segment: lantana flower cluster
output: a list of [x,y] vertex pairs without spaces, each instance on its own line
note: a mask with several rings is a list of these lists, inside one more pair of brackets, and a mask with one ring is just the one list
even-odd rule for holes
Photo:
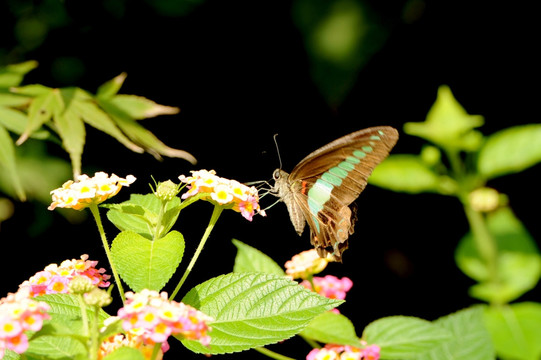
[[211,330],[208,324],[213,319],[192,307],[183,303],[168,300],[166,291],[159,293],[156,291],[145,289],[138,293],[126,292],[126,305],[118,311],[118,317],[123,320],[123,329],[126,331],[131,331],[142,336],[145,343],[149,344],[158,343],[164,343],[170,335],[180,335],[187,339],[200,341],[206,347],[210,342],[210,337],[207,333]]
[[[128,331],[124,334],[117,334],[107,339],[101,343],[98,353],[98,360],[101,360],[119,348],[124,347],[130,347],[139,350],[145,359],[148,360],[152,359],[154,344],[149,344],[145,343],[143,337],[139,334],[133,331]],[[154,359],[159,360],[163,359],[163,353],[169,349],[167,342],[163,342],[160,351]],[[111,317],[107,319],[113,321],[117,319],[116,317]]]
[[380,348],[376,345],[365,346],[364,348],[358,348],[350,346],[342,346],[329,344],[320,349],[314,349],[307,355],[306,360],[378,360],[380,357]]
[[93,285],[104,288],[110,285],[109,281],[110,275],[105,274],[105,268],[96,268],[98,261],[88,260],[88,255],[84,254],[78,259],[65,260],[59,265],[54,263],[49,265],[43,270],[38,272],[29,279],[25,281],[20,285],[20,289],[26,290],[31,298],[32,297],[46,294],[61,293],[67,293],[70,281],[77,277],[85,277],[92,281]]
[[46,312],[51,308],[44,302],[37,301],[28,297],[24,290],[13,294],[9,294],[7,297],[0,299],[0,359],[4,357],[6,348],[20,354],[24,353],[28,347],[28,338],[25,331],[38,331],[42,328],[43,320],[51,318]]
[[77,210],[81,210],[93,204],[99,204],[117,194],[123,186],[128,186],[133,183],[136,179],[133,175],[129,175],[125,178],[121,178],[114,174],[110,176],[104,172],[97,172],[92,178],[85,174],[78,176],[76,181],[70,180],[64,183],[61,188],[51,191],[52,197],[52,202],[48,209],[53,211],[56,207],[67,208],[71,208]]
[[329,261],[328,259],[320,257],[315,249],[311,249],[300,253],[293,256],[291,260],[285,262],[286,274],[293,279],[308,279],[313,275],[319,273],[325,269]]
[[188,177],[183,175],[179,176],[180,181],[187,184],[188,191],[183,194],[181,198],[186,199],[197,194],[208,194],[208,197],[204,197],[203,199],[219,205],[232,208],[235,212],[240,212],[243,217],[252,222],[253,215],[258,213],[265,217],[264,211],[260,209],[258,192],[256,188],[245,185],[237,181],[224,178],[217,176],[214,170],[191,171],[192,176]]
[[[314,291],[319,294],[323,296],[331,299],[335,299],[344,300],[347,292],[352,288],[353,282],[348,277],[344,277],[340,279],[338,277],[331,275],[327,275],[324,277],[313,277],[312,282],[305,280],[300,284],[310,290]],[[315,289],[312,289],[312,284],[314,285]]]

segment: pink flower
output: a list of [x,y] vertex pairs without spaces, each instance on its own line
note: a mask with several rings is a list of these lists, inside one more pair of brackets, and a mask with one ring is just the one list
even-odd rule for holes
[[303,286],[318,293],[319,294],[328,298],[334,299],[345,300],[346,294],[351,288],[353,284],[349,278],[345,277],[340,279],[332,275],[327,275],[324,277],[313,277],[312,281],[316,289],[312,289],[311,283],[305,279],[301,284]]
[[180,181],[187,184],[188,191],[181,196],[182,200],[198,194],[206,194],[202,199],[224,207],[232,209],[237,212],[240,212],[243,217],[251,222],[253,215],[258,214],[265,216],[265,212],[260,209],[258,192],[256,188],[247,186],[236,181],[217,176],[215,171],[200,170],[198,171],[192,171],[192,176],[188,177],[183,175],[179,176]]
[[134,293],[130,292],[126,293],[126,305],[118,311],[118,317],[123,320],[123,328],[127,331],[134,331],[141,333],[143,338],[146,343],[165,343],[168,337],[173,334],[178,334],[188,339],[198,340],[207,347],[210,342],[210,337],[208,334],[210,328],[208,324],[212,319],[201,312],[187,305],[173,301],[168,300],[166,292],[159,293],[155,291],[145,289],[138,293]]
[[345,346],[328,344],[320,349],[314,349],[307,355],[306,360],[379,360],[380,347],[376,345],[372,345],[362,348],[362,343],[359,348],[350,346]]
[[28,338],[24,331],[38,331],[42,328],[43,320],[50,318],[47,313],[49,306],[45,303],[28,298],[28,292],[24,291],[13,294],[9,294],[7,297],[0,299],[0,358],[2,358],[6,348],[21,354],[28,348]]
[[311,249],[300,253],[293,256],[291,260],[285,262],[286,274],[295,279],[299,278],[306,279],[315,274],[319,273],[324,270],[328,263],[328,260],[320,257],[315,249]]

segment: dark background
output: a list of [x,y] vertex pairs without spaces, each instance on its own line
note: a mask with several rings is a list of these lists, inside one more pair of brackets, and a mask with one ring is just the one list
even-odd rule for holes
[[[131,192],[147,192],[151,174],[158,180],[175,179],[193,169],[215,169],[218,175],[243,181],[268,180],[279,163],[272,135],[277,134],[284,169],[290,171],[305,155],[339,136],[373,125],[389,125],[401,130],[404,122],[423,121],[441,84],[449,85],[457,99],[470,114],[482,114],[486,123],[480,130],[487,134],[514,125],[538,122],[538,89],[531,89],[539,83],[537,17],[532,4],[458,1],[368,1],[385,31],[386,39],[353,77],[353,85],[341,102],[330,105],[311,77],[310,61],[301,32],[292,19],[292,1],[274,2],[205,0],[191,3],[182,15],[164,15],[145,1],[67,1],[60,3],[69,21],[51,28],[41,45],[28,49],[21,48],[13,29],[21,14],[14,11],[14,1],[0,4],[1,60],[13,62],[34,59],[41,65],[25,79],[25,84],[40,83],[50,86],[77,86],[91,91],[123,71],[129,74],[121,93],[142,95],[161,104],[181,107],[180,114],[147,120],[143,123],[168,145],[191,152],[200,162],[194,167],[179,158],[157,161],[149,155],[135,155],[104,135],[89,129],[83,162],[84,171],[102,170],[120,175],[134,174],[139,180],[118,196],[121,201]],[[404,195],[369,186],[358,200],[360,220],[342,264],[330,264],[326,273],[352,277],[354,286],[340,311],[354,321],[359,335],[368,323],[383,316],[403,314],[433,320],[477,302],[466,294],[472,282],[457,269],[453,259],[455,247],[468,228],[459,202],[453,198],[434,195]],[[16,205],[16,216],[2,225],[0,236],[3,243],[2,294],[15,290],[18,284],[48,264],[87,253],[105,266],[104,254],[93,221],[76,224],[29,203]],[[235,249],[230,240],[234,237],[267,253],[281,265],[294,254],[310,247],[307,232],[299,239],[290,224],[285,206],[279,204],[250,223],[234,212],[224,212],[185,288],[232,270]],[[539,166],[492,182],[488,184],[509,195],[512,208],[535,238],[539,238]],[[177,227],[187,238],[186,263],[210,219],[211,204],[199,203],[183,213]],[[392,153],[419,153],[423,141],[403,134]],[[310,349],[300,341],[290,341],[273,349],[301,359]],[[264,358],[252,351],[221,358]],[[66,59],[72,74],[59,71],[58,58]],[[183,353],[186,358],[195,357],[174,343],[171,352]],[[53,225],[45,230],[33,230],[45,218]],[[519,299],[539,301],[539,289]],[[115,228],[107,226],[109,236],[114,238]],[[264,206],[275,200],[264,198]],[[28,2],[30,8],[39,2]]]

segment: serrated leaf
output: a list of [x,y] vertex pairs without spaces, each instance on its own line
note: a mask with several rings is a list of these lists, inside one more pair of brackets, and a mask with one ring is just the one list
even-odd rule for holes
[[182,234],[176,231],[169,232],[166,236],[152,241],[132,231],[122,231],[114,240],[111,246],[111,252],[113,261],[121,278],[128,284],[133,291],[137,292],[143,289],[149,289],[159,291],[163,288],[175,272],[182,259],[185,244]]
[[541,337],[541,304],[530,302],[512,304],[511,306],[495,307],[490,307],[486,308],[485,315],[486,326],[491,334],[496,351],[498,355],[505,359],[528,360],[537,360],[541,358],[541,343],[539,340]]
[[486,141],[480,150],[477,165],[479,172],[488,179],[511,173],[519,172],[541,162],[541,124],[530,124],[528,125],[516,126],[505,129],[487,137]]
[[432,350],[444,343],[452,339],[452,334],[447,330],[428,321],[414,317],[402,316],[393,316],[379,319],[369,324],[364,330],[362,338],[369,344],[375,344],[381,347],[381,358],[390,359],[417,359],[421,354]]
[[348,318],[341,314],[337,314],[333,312],[326,312],[313,319],[305,329],[301,333],[301,335],[315,341],[327,344],[349,345],[357,347],[360,347],[360,339],[357,337],[354,326]]
[[0,125],[0,168],[8,174],[9,174],[10,183],[16,194],[18,198],[22,201],[26,200],[26,195],[21,183],[17,167],[15,154],[15,150],[12,138],[4,127]]
[[316,316],[339,305],[342,301],[325,298],[282,276],[260,273],[232,273],[211,279],[195,287],[183,298],[182,302],[191,305],[213,318],[211,335],[211,342],[208,348],[196,341],[182,340],[183,344],[191,350],[198,353],[221,354],[241,351],[274,343],[288,338],[300,332]]
[[234,239],[232,241],[237,248],[237,254],[235,260],[233,272],[260,272],[279,275],[285,275],[285,273],[281,267],[273,260],[268,256],[260,251],[238,240]]
[[510,208],[506,207],[487,215],[487,226],[496,243],[498,250],[498,282],[487,282],[491,279],[490,272],[485,262],[477,250],[473,236],[471,232],[464,236],[457,248],[455,255],[456,262],[459,268],[467,275],[481,283],[471,288],[471,295],[482,300],[503,303],[511,301],[534,287],[541,277],[541,257],[534,240],[520,221],[512,212]]
[[453,336],[452,340],[444,343],[427,353],[417,358],[419,360],[469,360],[473,359],[480,360],[495,360],[495,355],[494,348],[490,335],[483,322],[483,307],[480,306],[463,310],[436,320],[434,324],[438,325],[450,331]]
[[29,346],[25,353],[28,356],[33,359],[74,359],[78,356],[87,354],[87,351],[82,343],[70,337],[58,336],[51,336],[47,335],[45,336],[41,336],[29,342]]
[[[160,209],[161,201],[153,194],[148,194],[144,195],[138,194],[131,194],[129,200],[119,204],[112,204],[104,206],[110,209],[107,213],[108,219],[118,228],[122,231],[127,230],[133,231],[149,239],[154,238],[154,230]],[[178,218],[179,212],[180,199],[177,197],[167,203],[165,214],[162,219],[161,232],[158,237],[165,235],[172,227]]]
[[455,192],[457,187],[456,183],[451,179],[447,177],[439,175],[423,162],[419,156],[411,155],[391,155],[376,167],[368,180],[370,184],[395,191],[415,194],[425,192],[432,192],[446,194],[451,194]]

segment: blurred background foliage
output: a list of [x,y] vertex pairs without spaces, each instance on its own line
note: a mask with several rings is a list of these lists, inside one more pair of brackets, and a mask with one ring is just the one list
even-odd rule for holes
[[[269,179],[278,162],[272,136],[277,133],[284,169],[288,171],[309,152],[344,134],[374,125],[390,125],[402,131],[404,124],[424,121],[442,84],[447,84],[460,104],[470,113],[484,116],[481,132],[487,136],[512,126],[540,122],[537,107],[539,90],[534,87],[539,61],[535,3],[434,0],[293,0],[276,2],[201,0],[5,0],[0,3],[0,66],[36,59],[40,65],[24,78],[23,85],[39,83],[51,87],[77,86],[93,94],[105,82],[124,72],[128,73],[122,92],[143,96],[161,104],[180,108],[180,114],[159,117],[143,125],[169,146],[190,151],[198,160],[197,168],[215,169],[219,175],[245,181]],[[356,313],[351,317],[359,327],[381,316],[404,314],[433,319],[472,304],[467,289],[475,283],[456,267],[454,253],[458,242],[469,230],[457,199],[425,193],[414,197],[369,186],[358,199],[360,221],[342,265],[330,269],[338,276],[358,275],[363,281],[352,288],[351,297],[363,300],[362,304],[346,303],[341,311]],[[24,254],[33,264],[25,274],[4,281],[5,294],[47,263],[88,253],[97,259],[102,252],[92,223],[59,217],[44,206],[18,202],[6,197],[0,200],[0,219],[17,214],[1,224],[0,239],[16,254]],[[275,206],[266,218],[249,223],[226,214],[202,259],[218,265],[201,269],[191,280],[191,286],[231,269],[235,250],[228,239],[237,238],[264,251],[280,263],[309,246],[306,235],[299,239],[290,226],[285,207]],[[151,174],[158,180],[174,179],[195,168],[184,160],[166,158],[159,162],[149,155],[132,153],[101,133],[89,128],[82,160],[83,172],[103,171],[139,177],[129,192],[147,192]],[[510,196],[510,207],[535,240],[541,237],[536,205],[540,201],[538,165],[516,174],[489,180],[487,184]],[[57,188],[70,172],[67,155],[58,144],[30,139],[16,151],[23,160],[26,152],[44,154],[53,168],[44,161],[34,164],[37,173],[53,172],[58,175],[58,184],[45,183],[40,176],[30,177],[37,187]],[[211,211],[203,206],[182,218],[179,227],[188,241],[186,253],[190,253],[190,238],[197,239]],[[426,159],[439,157],[422,139],[402,135],[392,154],[420,154]],[[539,287],[519,299],[539,301]],[[11,271],[6,262],[1,271]]]

